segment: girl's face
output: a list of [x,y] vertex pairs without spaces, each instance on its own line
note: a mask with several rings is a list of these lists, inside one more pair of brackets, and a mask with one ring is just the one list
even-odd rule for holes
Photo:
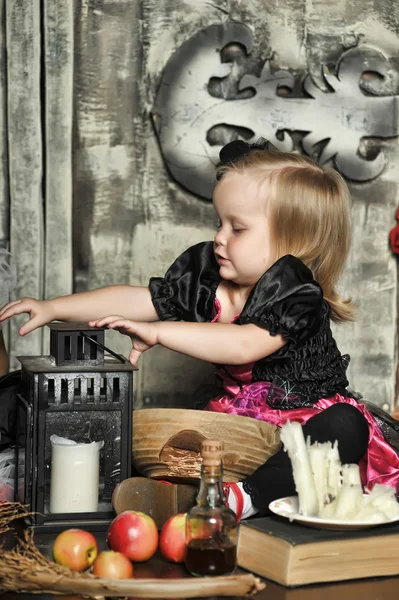
[[[248,286],[253,286],[275,261],[272,257],[270,234],[265,201],[259,197],[260,184],[257,180],[245,173],[229,172],[223,176],[222,180],[216,185],[213,196],[213,203],[219,219],[219,227],[214,239],[214,253],[220,268],[219,272],[222,279],[229,280],[239,285]],[[262,183],[262,195],[267,194],[267,184]]]

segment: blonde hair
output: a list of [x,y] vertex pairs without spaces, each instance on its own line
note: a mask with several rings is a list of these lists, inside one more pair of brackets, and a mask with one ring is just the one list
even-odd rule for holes
[[344,300],[336,291],[336,285],[345,265],[350,246],[351,231],[350,216],[350,193],[344,180],[338,172],[331,168],[322,167],[306,157],[297,154],[274,151],[253,150],[229,164],[220,165],[217,172],[218,179],[229,172],[250,172],[258,175],[261,186],[266,181],[268,185],[266,197],[268,215],[277,259],[287,254],[293,255],[301,259],[311,270],[314,278],[321,286],[324,296],[330,307],[332,321],[339,322],[353,320],[356,307],[350,299]]

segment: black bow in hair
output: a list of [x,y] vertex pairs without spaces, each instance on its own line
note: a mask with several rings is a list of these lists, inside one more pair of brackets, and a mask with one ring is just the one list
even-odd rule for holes
[[243,156],[248,155],[251,151],[258,150],[274,151],[278,152],[278,149],[269,141],[261,137],[256,143],[250,144],[242,140],[235,140],[223,146],[219,153],[220,163],[223,165],[233,163]]

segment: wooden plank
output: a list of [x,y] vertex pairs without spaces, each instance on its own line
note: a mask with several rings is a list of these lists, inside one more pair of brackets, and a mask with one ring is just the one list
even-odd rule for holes
[[[357,188],[352,189],[354,201],[352,209],[353,229],[353,241],[349,261],[340,285],[343,295],[352,297],[359,307],[355,322],[333,327],[340,351],[351,355],[351,361],[348,371],[351,388],[368,400],[391,412],[395,396],[395,377],[396,359],[395,343],[397,336],[396,326],[397,272],[396,259],[390,254],[387,239],[391,218],[395,211],[395,186],[386,186],[381,180],[369,185],[369,191],[374,190],[374,198],[384,198],[384,202],[368,200]],[[385,190],[385,194],[377,192],[378,188]]]
[[[44,71],[45,97],[44,101],[45,129],[45,260],[44,297],[49,298],[72,293],[72,155],[73,82],[73,3],[60,0],[44,0]],[[47,335],[43,344],[48,347]]]
[[74,215],[74,237],[77,249],[74,262],[76,266],[76,289],[92,288],[115,282],[128,282],[131,235],[137,223],[144,220],[142,203],[135,201],[136,186],[140,187],[140,176],[138,167],[140,159],[140,141],[139,113],[141,109],[138,93],[141,51],[139,12],[139,2],[93,0],[90,5],[82,0],[77,0],[75,10],[75,114],[76,133],[74,152],[74,195],[78,200]]
[[9,239],[9,198],[8,163],[7,140],[7,63],[5,37],[6,36],[5,23],[5,0],[1,0],[0,3],[0,245],[7,246]]
[[[136,276],[130,280],[132,235],[138,223],[144,222],[144,209],[141,190],[143,176],[140,172],[142,152],[142,99],[140,94],[142,46],[139,2],[93,0],[90,4],[82,0],[75,3],[75,66],[74,87],[75,91],[74,184],[73,194],[76,201],[74,208],[74,284],[77,291],[117,283],[141,283]],[[129,340],[112,332],[106,338],[106,344],[125,354],[129,352]],[[135,379],[135,391],[139,386],[140,374]]]
[[[7,70],[5,16],[5,0],[1,0],[0,3],[0,246],[8,248],[10,232],[9,229],[9,188],[8,165],[7,130]],[[10,326],[7,322],[2,329],[7,349],[9,342],[9,330]]]
[[[43,216],[42,199],[42,146],[40,80],[40,5],[39,1],[27,2],[23,0],[6,0],[7,81],[8,123],[9,177],[11,236],[10,250],[15,257],[18,275],[18,281],[15,293],[17,297],[24,296],[42,297]],[[18,326],[27,319],[23,316],[12,320],[10,333],[11,367],[18,368],[19,364],[15,359],[16,355],[40,354],[41,350],[42,331],[40,330],[22,338],[18,336]]]

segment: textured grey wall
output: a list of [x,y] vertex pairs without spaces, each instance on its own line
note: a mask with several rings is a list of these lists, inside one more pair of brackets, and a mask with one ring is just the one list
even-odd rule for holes
[[[229,49],[222,59],[233,60],[232,76],[237,85],[244,74],[259,77],[267,59],[272,72],[287,71],[294,82],[293,96],[301,97],[304,77],[309,73],[320,94],[314,101],[320,108],[330,87],[323,74],[323,64],[333,77],[345,50],[373,48],[386,58],[384,77],[376,75],[373,61],[363,66],[362,88],[366,103],[382,95],[389,98],[381,114],[392,118],[390,134],[366,130],[358,150],[369,160],[383,150],[386,162],[383,172],[371,181],[350,183],[353,198],[354,240],[350,259],[341,287],[361,304],[357,323],[336,330],[341,350],[351,355],[350,378],[353,387],[378,404],[392,406],[395,388],[397,273],[388,245],[388,231],[393,225],[397,203],[399,153],[396,138],[386,137],[396,134],[391,99],[397,92],[399,9],[395,0],[339,0],[243,1],[167,0],[76,0],[74,4],[63,0],[0,0],[0,14],[3,42],[0,57],[0,102],[3,109],[0,122],[0,238],[9,241],[19,269],[18,295],[47,297],[119,282],[145,285],[149,276],[162,274],[174,257],[190,244],[213,237],[214,215],[210,203],[187,190],[167,172],[151,117],[158,110],[157,95],[167,63],[182,44],[206,28],[233,21],[245,24],[253,34],[253,45],[248,55],[239,47]],[[187,403],[194,389],[212,374],[212,367],[158,348],[144,355],[136,382],[136,405]],[[47,348],[47,331],[39,332],[22,339],[17,337],[17,320],[11,324],[9,341],[15,367],[15,355],[38,353]],[[291,111],[289,129],[293,147],[300,151],[306,125],[298,102]],[[318,107],[320,132],[316,118],[313,142],[320,142],[330,124]],[[107,341],[117,350],[127,353],[128,341],[111,333]],[[235,129],[214,128],[213,144],[233,136]],[[335,151],[345,156],[345,148],[331,123]],[[230,100],[233,87],[231,83],[219,88],[219,97]],[[266,102],[263,114],[250,117],[270,127]],[[309,144],[308,152],[316,157],[322,146]],[[363,104],[363,97],[354,94],[352,118],[356,118],[356,99]],[[197,80],[214,74],[199,71]],[[290,98],[279,97],[279,107]]]

